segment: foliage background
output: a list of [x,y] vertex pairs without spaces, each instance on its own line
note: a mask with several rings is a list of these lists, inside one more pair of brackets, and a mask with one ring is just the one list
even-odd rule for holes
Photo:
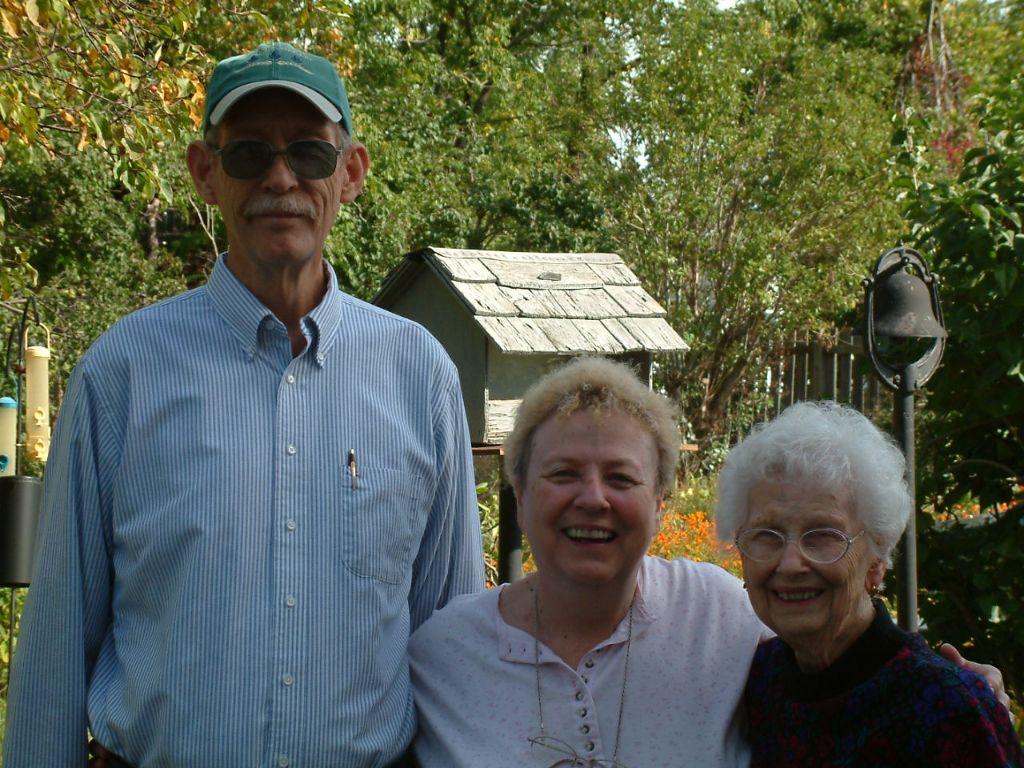
[[762,409],[763,371],[794,331],[825,334],[852,316],[860,298],[859,282],[878,255],[902,239],[919,247],[943,278],[943,298],[951,339],[944,364],[918,403],[922,612],[929,640],[951,640],[1001,667],[1014,693],[1021,694],[1024,617],[1022,477],[1024,473],[1024,298],[1022,208],[1024,3],[1019,0],[748,0],[723,9],[713,0],[483,0],[472,4],[443,0],[178,0],[0,0],[0,326],[5,338],[28,296],[34,296],[54,336],[54,413],[71,366],[97,335],[123,313],[202,282],[224,238],[218,217],[194,196],[181,160],[185,144],[197,136],[206,75],[214,61],[276,37],[313,49],[336,62],[348,82],[359,137],[374,161],[364,196],[343,210],[326,249],[346,289],[368,299],[403,253],[424,246],[618,252],[626,259],[693,349],[659,361],[658,385],[681,404],[688,438],[700,443],[700,460],[671,504],[656,552],[732,562],[710,546],[709,510],[714,468],[735,432],[746,430]]

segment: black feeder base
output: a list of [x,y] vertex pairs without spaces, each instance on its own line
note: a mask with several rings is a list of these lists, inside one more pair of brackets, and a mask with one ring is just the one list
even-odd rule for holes
[[8,587],[24,587],[30,584],[33,563],[33,553],[41,511],[42,483],[38,478],[17,475],[0,477],[0,585]]

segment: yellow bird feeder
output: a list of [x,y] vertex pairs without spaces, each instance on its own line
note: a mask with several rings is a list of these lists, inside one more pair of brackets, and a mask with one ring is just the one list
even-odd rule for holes
[[48,327],[39,324],[46,334],[46,346],[28,345],[28,329],[24,332],[22,344],[25,370],[25,413],[26,455],[30,460],[43,462],[47,461],[50,443],[49,383],[50,334]]

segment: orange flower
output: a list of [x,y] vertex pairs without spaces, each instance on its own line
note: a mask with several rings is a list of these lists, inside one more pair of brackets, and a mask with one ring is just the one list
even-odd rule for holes
[[696,561],[715,563],[735,574],[740,570],[739,558],[733,547],[724,545],[717,540],[712,522],[706,512],[698,510],[691,512],[667,512],[662,521],[661,529],[652,542],[649,554],[669,559],[681,557]]

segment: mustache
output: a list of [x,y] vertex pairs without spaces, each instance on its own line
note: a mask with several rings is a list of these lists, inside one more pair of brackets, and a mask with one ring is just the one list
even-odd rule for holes
[[268,215],[297,215],[312,219],[316,218],[316,210],[312,203],[297,197],[281,197],[270,195],[264,195],[251,200],[243,207],[243,216],[252,217]]

